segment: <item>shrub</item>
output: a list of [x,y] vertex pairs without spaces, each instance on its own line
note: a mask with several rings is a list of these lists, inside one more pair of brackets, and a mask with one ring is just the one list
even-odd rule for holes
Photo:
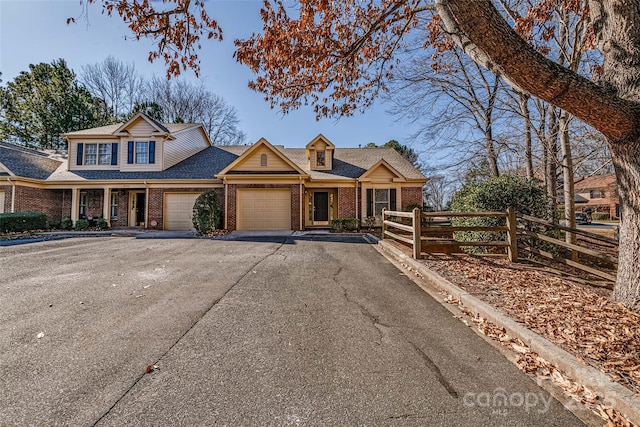
[[193,209],[192,221],[195,228],[199,234],[205,234],[220,228],[222,221],[222,212],[218,198],[217,192],[214,190],[209,190],[209,191],[202,193],[195,201]]
[[332,231],[336,232],[351,231],[355,231],[359,229],[359,222],[358,218],[338,218],[332,220],[331,223]]
[[62,219],[60,223],[60,228],[66,230],[70,230],[73,226],[73,222],[70,217],[66,217]]
[[[451,211],[466,212],[491,211],[504,212],[510,207],[520,214],[524,214],[546,219],[552,219],[553,215],[550,211],[550,204],[545,188],[539,185],[536,181],[512,176],[504,175],[499,177],[495,177],[486,181],[469,183],[454,195],[451,204]],[[489,217],[491,218],[452,218],[452,225],[459,226],[483,226],[487,227],[504,226],[506,222],[504,218]],[[491,232],[460,232],[455,234],[458,241],[488,241],[505,240],[507,236],[503,233]],[[544,227],[530,224],[526,226],[532,231],[545,232]]]
[[80,219],[76,221],[75,225],[75,229],[79,231],[86,230],[89,228],[89,224],[87,220],[83,219]]
[[606,212],[593,212],[591,216],[592,220],[602,221],[603,220],[610,220],[610,213]]
[[0,214],[0,231],[5,232],[19,232],[31,230],[45,229],[47,225],[46,214],[39,212],[15,212],[13,213],[4,213]]
[[96,227],[101,230],[105,230],[108,229],[108,223],[105,219],[101,217],[96,220]]
[[59,229],[61,225],[61,221],[50,220],[49,222],[48,220],[47,227],[49,229]]

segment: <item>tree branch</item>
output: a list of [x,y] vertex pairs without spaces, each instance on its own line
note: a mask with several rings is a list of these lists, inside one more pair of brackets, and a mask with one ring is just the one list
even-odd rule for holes
[[640,108],[638,104],[619,98],[598,85],[547,59],[533,49],[511,28],[497,11],[490,0],[436,0],[436,8],[454,41],[476,61],[506,80],[511,85],[564,109],[599,130],[612,141],[623,141],[632,136],[640,133]]

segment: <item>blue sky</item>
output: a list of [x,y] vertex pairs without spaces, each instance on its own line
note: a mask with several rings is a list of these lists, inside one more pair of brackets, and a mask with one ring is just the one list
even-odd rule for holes
[[[201,76],[209,90],[222,96],[237,109],[242,127],[252,143],[263,136],[272,143],[293,147],[303,147],[317,134],[322,133],[339,147],[356,147],[371,142],[382,144],[393,138],[404,144],[410,144],[410,135],[414,130],[409,125],[397,122],[395,118],[386,113],[387,106],[379,102],[364,114],[357,113],[354,117],[316,121],[312,109],[307,107],[284,116],[277,110],[271,110],[260,94],[250,91],[246,85],[253,75],[247,68],[237,63],[233,57],[233,41],[237,38],[245,38],[263,27],[258,13],[263,1],[238,0],[234,1],[209,1],[207,7],[209,14],[217,20],[224,32],[224,42],[206,41],[198,54],[201,60]],[[0,0],[0,68],[3,83],[13,80],[20,72],[28,69],[28,65],[63,58],[73,70],[79,73],[83,65],[102,62],[109,54],[127,63],[134,63],[138,72],[146,76],[165,74],[164,60],[150,64],[147,60],[148,52],[153,46],[150,40],[135,41],[118,16],[109,18],[101,14],[101,5],[90,5],[88,21],[78,20],[76,24],[66,25],[66,18],[79,16],[82,11],[79,0],[35,1],[31,0]],[[194,72],[188,71],[181,78],[196,80]]]

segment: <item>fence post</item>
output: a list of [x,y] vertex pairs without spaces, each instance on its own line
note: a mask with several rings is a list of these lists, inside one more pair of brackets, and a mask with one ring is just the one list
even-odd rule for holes
[[508,249],[508,257],[510,262],[517,262],[518,258],[517,232],[516,215],[515,208],[509,207],[507,210],[507,224],[508,230],[507,239],[509,244]]
[[381,236],[381,240],[384,240],[385,236],[385,220],[386,208],[383,208],[382,211],[382,219]]
[[413,209],[412,228],[413,226],[413,259],[421,259],[421,210],[417,207]]

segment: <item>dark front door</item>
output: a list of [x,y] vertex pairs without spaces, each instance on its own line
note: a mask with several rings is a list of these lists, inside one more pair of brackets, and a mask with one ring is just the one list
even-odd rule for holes
[[145,221],[145,193],[137,193],[136,196],[136,225],[143,225]]
[[314,222],[325,222],[329,220],[328,209],[328,192],[314,192],[314,198],[313,196],[314,204]]

